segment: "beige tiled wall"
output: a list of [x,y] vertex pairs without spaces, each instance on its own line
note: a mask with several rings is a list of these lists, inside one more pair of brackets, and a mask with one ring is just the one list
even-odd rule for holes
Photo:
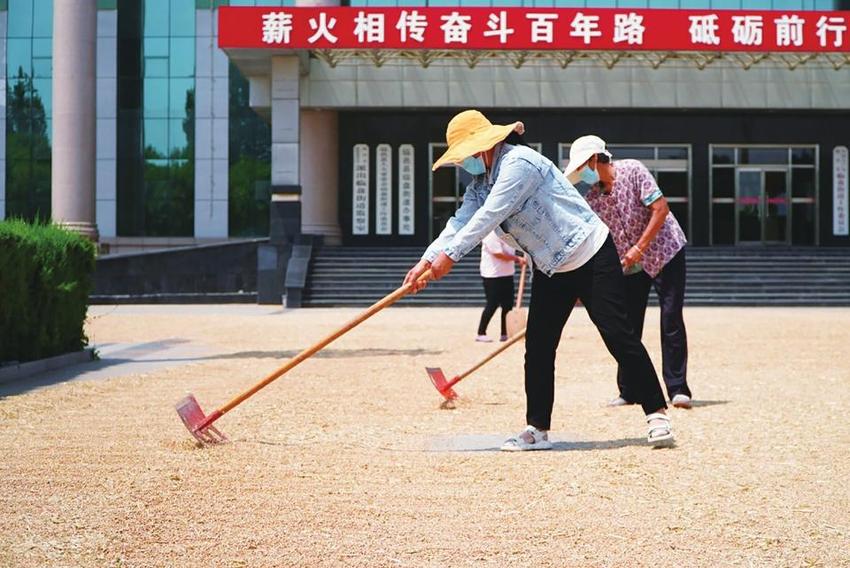
[[196,15],[195,66],[195,211],[195,236],[199,238],[226,238],[228,234],[228,162],[229,72],[227,56],[217,46],[216,27],[214,23],[215,13],[207,9],[197,9]]

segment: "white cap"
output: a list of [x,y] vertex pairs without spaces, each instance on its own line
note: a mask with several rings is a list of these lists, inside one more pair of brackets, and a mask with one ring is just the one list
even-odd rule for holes
[[569,161],[564,171],[565,176],[569,176],[585,163],[589,159],[596,154],[606,154],[609,158],[613,156],[606,150],[606,142],[599,137],[594,135],[586,135],[575,140],[570,146]]

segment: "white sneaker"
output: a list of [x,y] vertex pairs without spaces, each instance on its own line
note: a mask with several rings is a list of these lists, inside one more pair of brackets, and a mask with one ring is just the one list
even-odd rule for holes
[[674,445],[675,441],[673,435],[671,421],[669,417],[665,414],[659,413],[653,413],[646,416],[646,420],[648,425],[648,434],[647,441],[654,447],[670,447]]
[[673,406],[677,408],[688,409],[692,409],[692,399],[688,396],[684,394],[677,394],[672,398],[671,402]]
[[618,396],[607,403],[607,406],[611,407],[615,407],[631,405],[632,403],[626,400],[622,396]]
[[[524,431],[505,441],[501,447],[501,451],[523,451],[546,450],[552,449],[553,445],[548,439],[548,432],[539,430],[529,424]],[[527,440],[525,434],[528,434],[532,441]]]
[[487,336],[487,335],[477,335],[475,341],[488,343],[494,341]]

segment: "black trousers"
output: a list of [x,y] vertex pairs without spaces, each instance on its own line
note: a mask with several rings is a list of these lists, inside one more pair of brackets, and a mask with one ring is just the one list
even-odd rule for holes
[[604,245],[591,260],[577,270],[547,276],[538,270],[534,273],[526,339],[525,370],[525,387],[527,398],[527,423],[541,430],[549,430],[554,399],[554,367],[556,352],[562,331],[577,299],[581,299],[592,321],[597,328],[607,348],[624,370],[626,383],[647,414],[667,407],[655,370],[648,354],[629,321],[626,313],[624,277],[617,252],[610,235]]
[[[688,354],[686,330],[683,315],[683,309],[686,280],[686,257],[684,247],[664,267],[662,271],[654,278],[643,272],[625,277],[626,289],[626,300],[629,319],[638,336],[642,336],[648,299],[650,288],[654,288],[658,296],[661,315],[661,340],[663,377],[670,400],[677,394],[692,396],[687,383],[687,366]],[[620,367],[617,377],[620,396],[629,401],[635,401],[635,395],[631,392]]]
[[486,305],[481,315],[478,331],[478,335],[486,335],[488,325],[496,310],[500,307],[502,308],[501,317],[501,335],[506,335],[506,316],[508,311],[513,307],[514,299],[514,281],[513,276],[506,276],[504,277],[489,278],[483,277],[482,278],[486,299]]

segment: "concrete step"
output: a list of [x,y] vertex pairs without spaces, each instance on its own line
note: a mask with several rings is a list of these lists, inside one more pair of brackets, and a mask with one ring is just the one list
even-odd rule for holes
[[[687,303],[691,305],[850,305],[850,248],[769,248],[691,248],[688,252],[688,274]],[[403,248],[335,247],[322,249],[312,263],[304,305],[369,305],[397,288],[406,272],[420,257],[422,248]],[[430,287],[416,296],[403,299],[399,305],[452,305],[481,306],[484,297],[478,270],[479,252],[474,251],[455,266],[450,278]]]

